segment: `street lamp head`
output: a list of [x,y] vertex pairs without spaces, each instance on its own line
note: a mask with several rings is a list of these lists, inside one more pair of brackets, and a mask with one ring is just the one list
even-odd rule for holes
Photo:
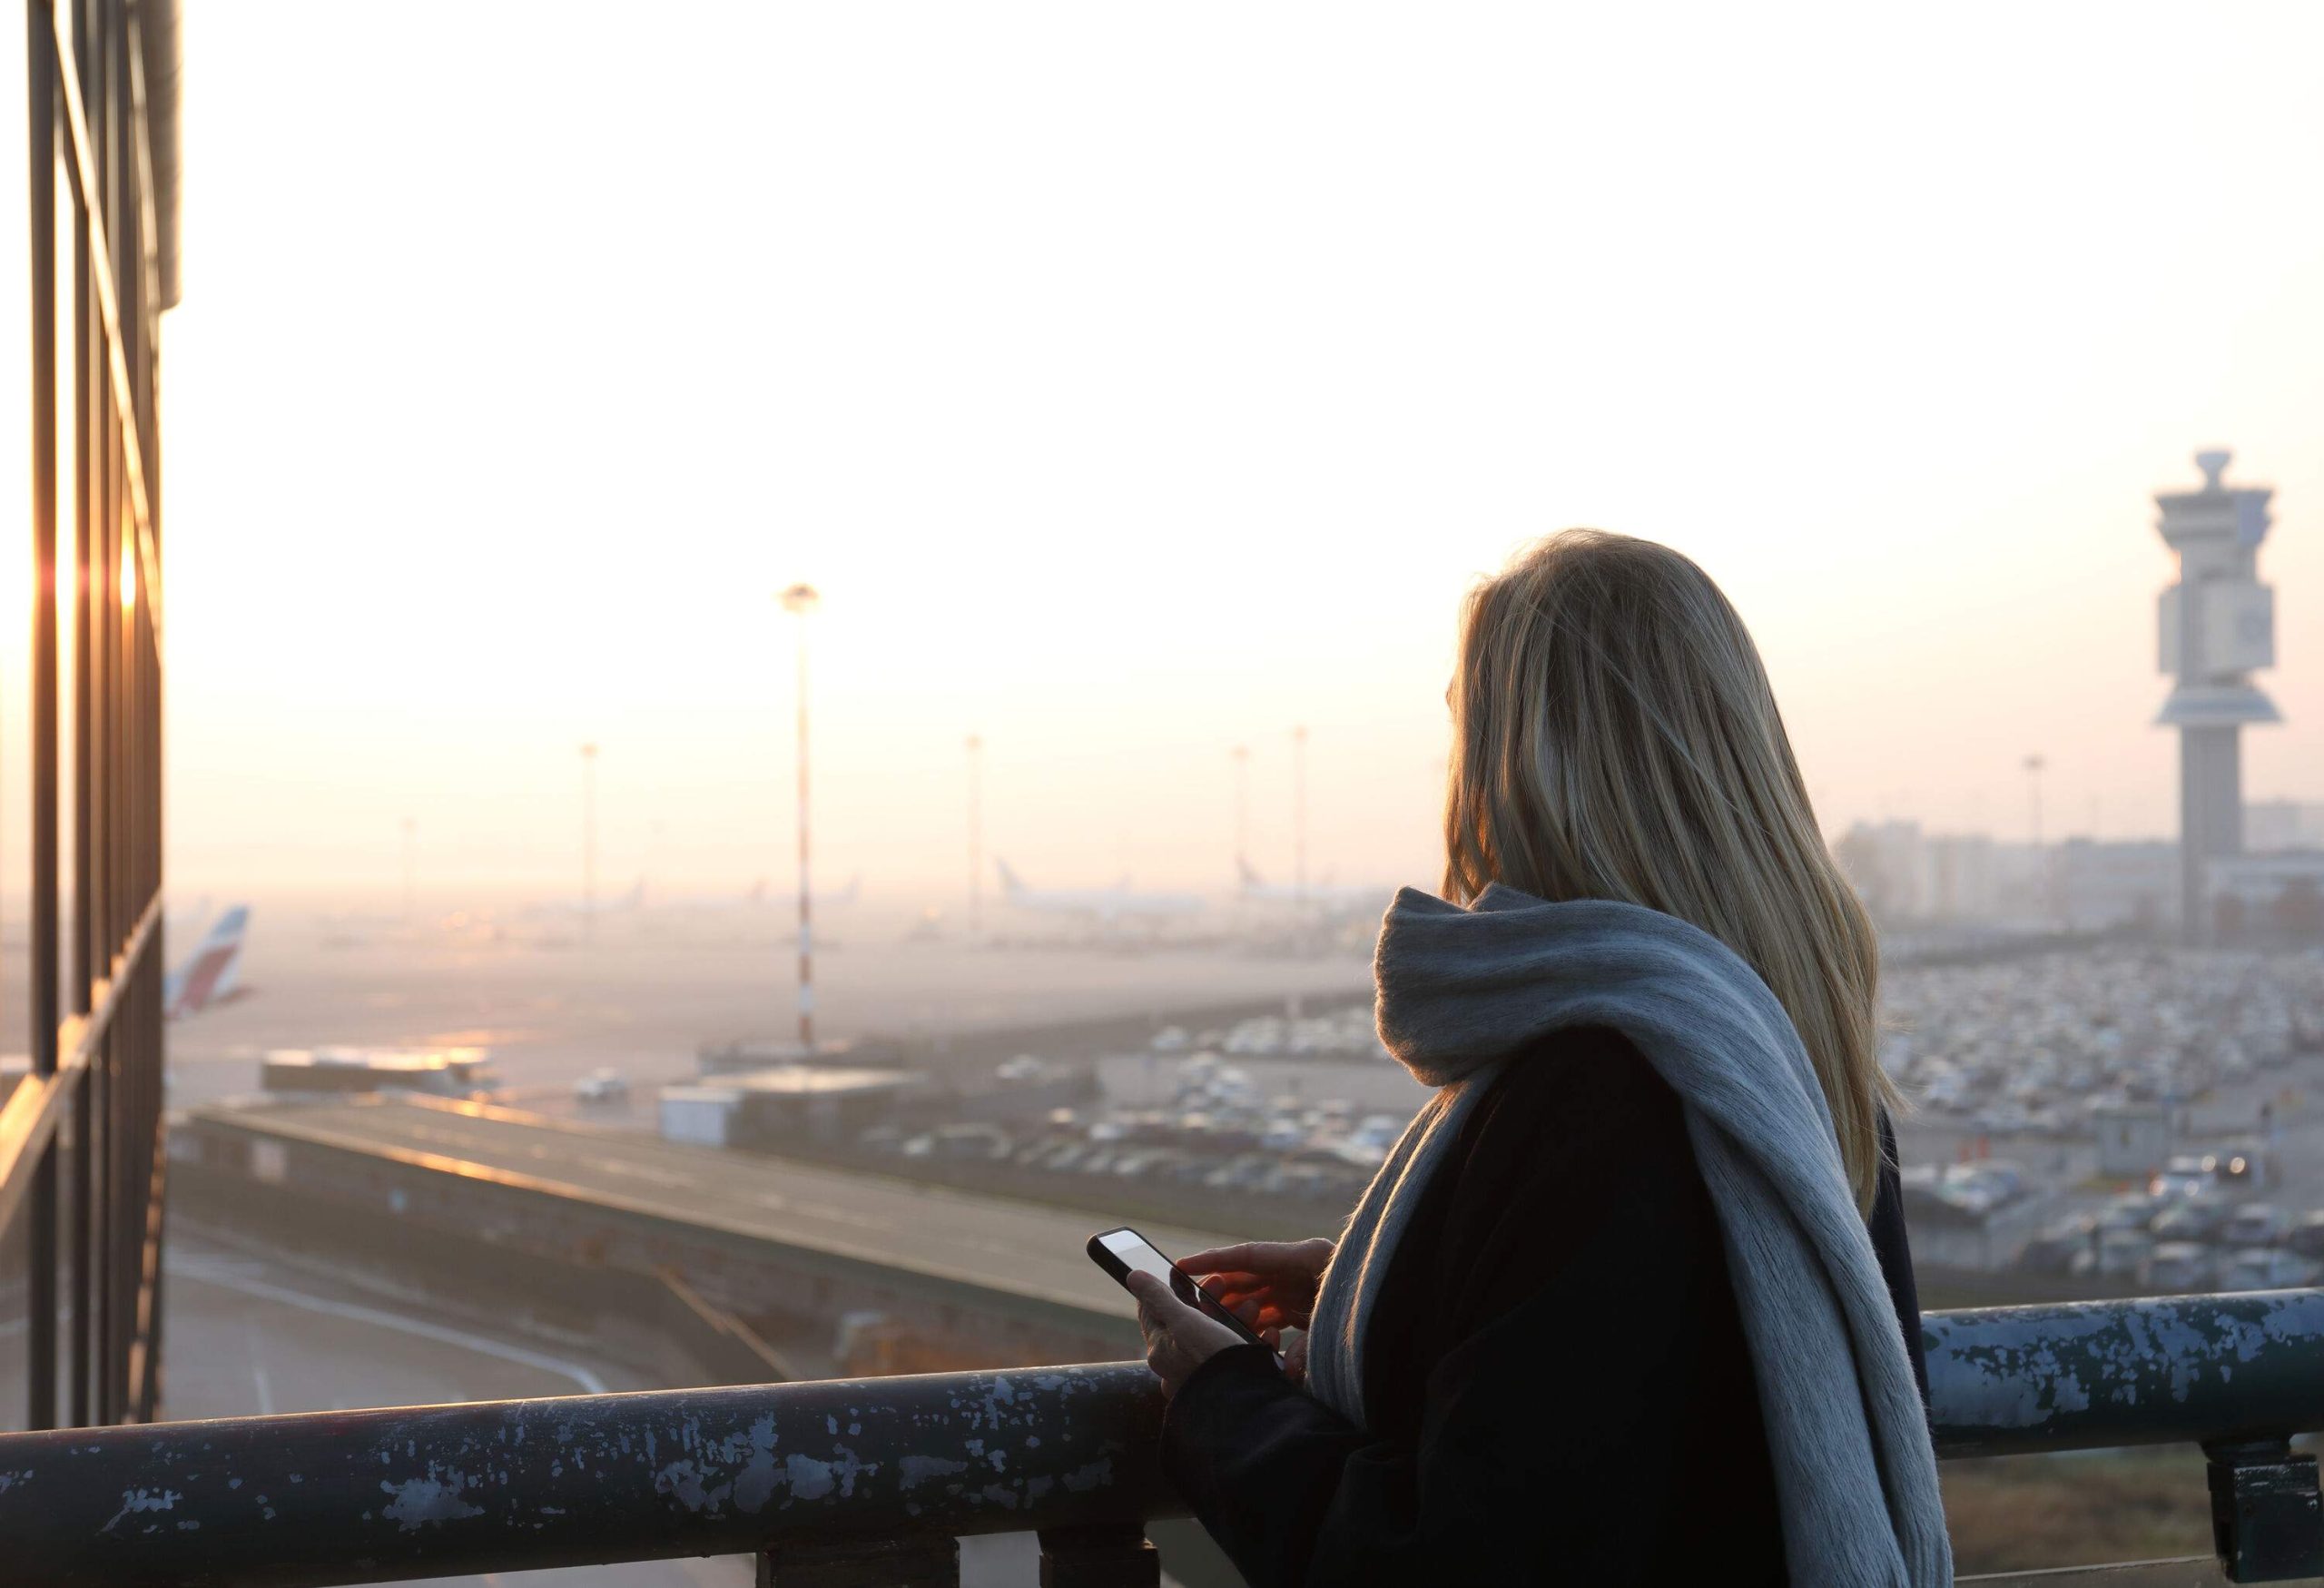
[[812,612],[820,604],[820,596],[813,587],[803,583],[794,585],[781,592],[777,597],[785,611],[801,616]]
[[585,760],[593,760],[598,754],[598,746],[595,742],[582,744],[580,747],[580,754]]

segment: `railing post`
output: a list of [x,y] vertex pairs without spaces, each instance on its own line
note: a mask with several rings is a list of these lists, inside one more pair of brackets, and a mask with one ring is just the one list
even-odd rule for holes
[[1043,1529],[1037,1533],[1041,1549],[1039,1588],[1158,1588],[1160,1579],[1158,1553],[1144,1534],[1142,1524]]
[[757,1588],[959,1588],[958,1540],[947,1536],[852,1541],[818,1544],[785,1544],[760,1553],[755,1580]]
[[2324,1510],[2320,1510],[2317,1459],[2291,1453],[2288,1438],[2205,1443],[2216,1553],[2228,1580],[2238,1583],[2276,1582],[2324,1576]]

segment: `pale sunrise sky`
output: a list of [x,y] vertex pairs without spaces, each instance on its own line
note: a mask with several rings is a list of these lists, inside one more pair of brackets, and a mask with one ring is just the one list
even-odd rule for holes
[[2280,726],[2247,735],[2250,793],[2324,799],[2324,10],[2312,5],[1787,7],[404,5],[387,8],[194,0],[186,27],[184,303],[165,323],[171,858],[177,890],[395,885],[402,817],[417,819],[423,886],[577,888],[580,743],[601,743],[602,876],[704,893],[791,878],[791,636],[771,593],[814,582],[819,864],[832,881],[949,905],[964,891],[962,735],[988,741],[987,845],[1037,883],[1225,887],[1232,879],[1230,745],[1252,745],[1256,862],[1289,871],[1288,730],[1312,728],[1314,872],[1345,881],[1432,881],[1452,622],[1462,589],[1531,536],[1581,523],[1664,538],[1702,561],[1756,628],[1828,831],[1881,814],[2025,835],[2024,755],[2047,755],[2049,833],[2162,833],[2175,825],[2174,745],[2155,727],[2154,596],[2171,576],[2149,495],[2194,485],[2197,447],[2233,447],[2232,478],[2279,490],[2262,574],[2278,587]]

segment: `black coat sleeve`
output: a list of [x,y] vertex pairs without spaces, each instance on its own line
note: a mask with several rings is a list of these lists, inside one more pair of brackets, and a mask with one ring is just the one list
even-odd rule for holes
[[[1420,1380],[1416,1432],[1401,1438],[1369,1435],[1285,1380],[1264,1349],[1242,1346],[1211,1358],[1179,1390],[1165,1424],[1165,1462],[1182,1494],[1253,1586],[1551,1580],[1602,1583],[1663,1580],[1671,1563],[1656,1555],[1657,1540],[1718,1526],[1722,1505],[1739,1504],[1772,1526],[1772,1490],[1734,1484],[1728,1451],[1709,1452],[1728,1484],[1702,1484],[1689,1465],[1707,1454],[1689,1430],[1743,1423],[1741,1449],[1766,1468],[1764,1436],[1715,1223],[1674,1097],[1618,1039],[1557,1064],[1520,1060],[1501,1079],[1439,1179],[1448,1181],[1424,1250],[1398,1252],[1386,1287],[1416,1301],[1420,1324],[1383,1343],[1376,1314],[1370,1349],[1402,1351]],[[1398,1361],[1367,1365],[1367,1416],[1397,1388]]]

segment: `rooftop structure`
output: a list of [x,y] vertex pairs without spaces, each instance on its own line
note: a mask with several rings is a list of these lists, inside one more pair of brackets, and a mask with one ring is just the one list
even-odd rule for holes
[[922,1080],[917,1072],[899,1070],[864,1069],[801,1064],[722,1074],[719,1085],[753,1093],[791,1097],[835,1096],[898,1091]]
[[442,1095],[461,1095],[483,1084],[488,1052],[478,1048],[414,1049],[349,1047],[329,1047],[309,1050],[274,1050],[264,1054],[261,1066],[261,1084],[266,1090],[340,1092],[407,1090],[430,1091]]

